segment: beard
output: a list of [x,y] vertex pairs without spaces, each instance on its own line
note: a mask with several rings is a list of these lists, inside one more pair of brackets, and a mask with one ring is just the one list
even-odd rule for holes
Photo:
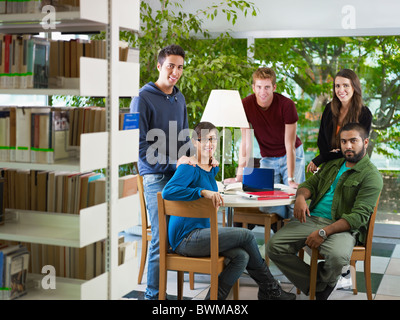
[[[364,157],[366,148],[363,146],[362,150],[360,152],[356,153],[355,151],[351,150],[345,150],[343,153],[344,156],[347,161],[351,163],[356,163],[362,159]],[[350,153],[347,153],[348,152]]]

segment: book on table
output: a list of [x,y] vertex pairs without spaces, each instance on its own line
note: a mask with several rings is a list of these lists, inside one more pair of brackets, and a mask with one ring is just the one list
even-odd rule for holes
[[272,191],[252,192],[247,192],[247,194],[253,195],[257,197],[257,200],[267,200],[284,199],[288,199],[295,195],[295,194],[290,192],[278,190],[274,190]]

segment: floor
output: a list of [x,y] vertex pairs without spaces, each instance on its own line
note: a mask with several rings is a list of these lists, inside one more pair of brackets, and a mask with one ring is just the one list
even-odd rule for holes
[[[372,281],[373,299],[378,300],[400,300],[400,225],[376,224],[374,235],[372,253]],[[353,296],[350,277],[346,276],[340,280],[335,291],[330,295],[329,300],[367,300],[365,291],[363,267],[363,262],[357,262],[356,267],[356,275],[358,294]],[[195,274],[195,287],[193,291],[189,289],[188,275],[185,275],[184,292],[184,299],[203,300],[208,291],[209,285],[209,276],[205,275]],[[240,279],[240,290],[239,294],[241,300],[257,300],[257,296],[258,288],[255,283],[245,272]],[[286,291],[296,293],[296,289],[271,261],[270,268],[272,273],[281,283],[282,288]],[[167,297],[171,300],[176,299],[176,272],[168,271]],[[147,279],[146,268],[142,283],[138,285],[136,289],[124,297],[126,299],[143,299]],[[138,256],[140,256],[141,248],[141,237],[132,233],[130,232],[123,233],[127,241],[138,240]],[[264,229],[261,227],[256,227],[253,231],[260,244],[260,252],[264,252],[262,241]],[[297,296],[297,300],[308,300],[309,297],[302,293]]]

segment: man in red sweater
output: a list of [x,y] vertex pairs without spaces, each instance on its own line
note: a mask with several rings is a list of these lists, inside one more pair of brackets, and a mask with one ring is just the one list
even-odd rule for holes
[[[251,129],[246,129],[242,129],[242,139],[239,151],[239,165],[235,181],[242,181],[243,167],[250,166],[249,162],[253,148],[251,128],[253,131],[259,145],[262,158],[260,162],[260,168],[272,168],[275,172],[275,183],[282,183],[288,185],[293,188],[297,188],[298,184],[305,180],[305,166],[303,145],[296,133],[297,129],[298,114],[294,103],[292,100],[276,92],[276,73],[270,68],[262,67],[257,69],[253,74],[253,82],[252,87],[254,94],[250,95],[242,100],[247,118],[250,125]],[[286,207],[274,207],[273,210],[284,218],[288,218],[292,215]],[[262,212],[268,212],[268,208],[262,208]],[[228,184],[233,180],[227,180]]]

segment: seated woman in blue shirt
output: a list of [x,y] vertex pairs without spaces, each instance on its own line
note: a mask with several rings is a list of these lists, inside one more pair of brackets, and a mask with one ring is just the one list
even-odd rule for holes
[[[219,276],[218,300],[226,299],[232,287],[246,269],[259,286],[258,299],[267,300],[295,300],[295,295],[282,290],[279,284],[273,277],[268,267],[260,254],[254,235],[250,230],[244,228],[227,227],[218,229],[219,239],[219,251],[221,255],[229,259],[229,263]],[[174,175],[164,188],[162,194],[163,198],[169,200],[191,201],[203,197],[211,199],[215,207],[219,207],[223,202],[223,197],[219,194],[215,178],[219,168],[212,165],[211,160],[216,149],[218,133],[214,125],[208,122],[201,122],[195,127],[192,139],[196,154],[190,158],[190,163],[195,165],[185,164],[179,165]],[[168,229],[169,244],[176,253],[186,256],[200,257],[210,255],[210,226],[209,219],[199,218],[188,218],[171,216],[169,220]]]

